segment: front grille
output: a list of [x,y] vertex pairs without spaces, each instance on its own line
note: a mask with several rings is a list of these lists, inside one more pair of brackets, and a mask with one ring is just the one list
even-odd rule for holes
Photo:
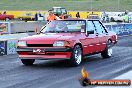
[[27,47],[53,47],[53,44],[27,44]]

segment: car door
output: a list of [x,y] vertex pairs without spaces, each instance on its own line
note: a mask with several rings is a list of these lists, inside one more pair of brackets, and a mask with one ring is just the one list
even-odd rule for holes
[[105,28],[100,21],[96,20],[97,21],[93,21],[94,25],[95,25],[96,31],[95,30],[96,34],[96,35],[98,38],[99,43],[95,44],[98,45],[97,50],[97,51],[101,51],[105,49],[107,40],[108,39],[107,32]]
[[98,36],[96,36],[95,32],[96,30],[92,20],[88,20],[86,23],[86,36],[84,44],[84,51],[88,54],[96,52],[97,48],[98,48],[96,44],[98,44],[99,43]]

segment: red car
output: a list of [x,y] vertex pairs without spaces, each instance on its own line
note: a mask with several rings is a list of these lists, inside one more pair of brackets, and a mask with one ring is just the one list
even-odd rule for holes
[[108,58],[112,56],[112,47],[117,41],[117,37],[116,33],[109,31],[106,30],[106,29],[100,21],[98,20],[71,19],[67,19],[65,20],[58,20],[52,21],[46,24],[46,26],[42,27],[42,29],[40,32],[40,34],[27,37],[24,38],[19,40],[17,44],[17,52],[19,56],[19,57],[24,65],[31,65],[33,64],[35,60],[42,60],[49,59],[47,60],[62,59],[68,59],[71,63],[74,66],[78,66],[82,61],[83,57],[88,56],[86,55],[101,53],[102,57],[104,58]]
[[0,20],[6,20],[6,21],[14,19],[14,15],[1,14],[0,15]]

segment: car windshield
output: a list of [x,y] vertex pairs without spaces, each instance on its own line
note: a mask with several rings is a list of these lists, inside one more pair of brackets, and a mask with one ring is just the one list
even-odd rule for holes
[[62,33],[73,32],[85,32],[85,21],[83,20],[73,20],[75,21],[71,20],[62,20],[64,21],[60,20],[54,20],[56,21],[52,21],[46,25],[46,26],[42,28],[41,33],[59,33],[64,32]]

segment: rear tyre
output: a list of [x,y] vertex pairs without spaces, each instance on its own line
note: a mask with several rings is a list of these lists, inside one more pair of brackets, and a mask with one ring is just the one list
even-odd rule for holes
[[76,45],[73,50],[71,60],[70,61],[72,66],[77,66],[81,64],[82,60],[82,50],[80,46],[78,45]]
[[112,55],[112,50],[113,52],[112,47],[112,43],[109,39],[106,46],[106,48],[102,53],[101,51],[101,56],[105,59],[106,58],[110,58]]
[[33,64],[35,61],[35,59],[21,59],[21,61],[24,65],[28,66],[33,65]]

